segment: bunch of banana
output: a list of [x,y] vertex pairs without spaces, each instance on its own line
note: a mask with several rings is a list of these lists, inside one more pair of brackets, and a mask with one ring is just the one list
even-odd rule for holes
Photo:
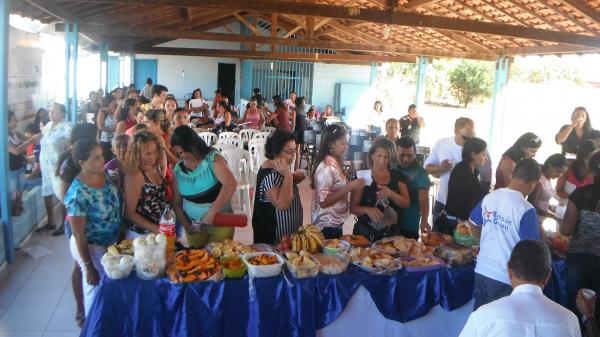
[[314,253],[318,252],[323,245],[324,237],[320,230],[315,226],[310,224],[301,226],[297,234],[292,235],[291,239],[292,247],[292,251],[299,252],[303,250],[310,253]]

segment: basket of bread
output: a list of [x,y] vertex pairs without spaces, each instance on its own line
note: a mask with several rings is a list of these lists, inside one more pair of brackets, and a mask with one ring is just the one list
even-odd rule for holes
[[350,261],[350,259],[347,255],[341,254],[327,254],[319,253],[312,256],[319,262],[319,271],[324,274],[331,275],[337,275],[342,273],[346,271]]
[[353,247],[350,251],[349,256],[352,264],[359,268],[375,274],[391,275],[403,267],[400,258],[394,256],[373,248]]
[[373,243],[372,248],[386,254],[391,255],[397,257],[404,257],[409,256],[410,249],[417,240],[406,238],[402,236],[391,236],[379,240]]
[[366,247],[370,246],[370,242],[365,236],[361,235],[342,235],[339,239],[347,242],[353,247]]
[[457,266],[471,264],[473,259],[472,249],[464,245],[456,243],[445,243],[437,247],[434,255],[442,259],[447,263],[452,266]]
[[414,272],[425,271],[436,270],[444,266],[444,262],[438,258],[433,256],[419,256],[415,257],[411,256],[410,257],[402,258],[402,262],[404,269],[408,272]]
[[455,242],[463,245],[469,247],[471,247],[475,245],[479,245],[479,240],[475,237],[468,220],[464,221],[458,223],[456,228],[454,231],[454,238]]

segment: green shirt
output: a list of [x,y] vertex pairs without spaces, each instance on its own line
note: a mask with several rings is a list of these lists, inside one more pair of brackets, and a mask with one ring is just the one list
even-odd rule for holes
[[407,168],[399,168],[406,178],[410,199],[410,206],[402,211],[402,221],[400,221],[400,228],[412,231],[419,232],[420,219],[421,215],[420,211],[419,196],[419,190],[423,189],[428,191],[430,187],[430,181],[429,176],[425,169],[416,163]]

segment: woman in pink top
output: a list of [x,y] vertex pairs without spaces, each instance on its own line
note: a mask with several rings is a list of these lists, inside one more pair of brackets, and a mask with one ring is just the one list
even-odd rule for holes
[[557,153],[548,157],[542,166],[542,174],[536,187],[528,197],[528,201],[535,207],[541,224],[546,218],[558,219],[555,214],[550,208],[550,200],[556,196],[556,192],[552,184],[552,180],[562,176],[567,170],[568,165],[565,156]]
[[343,233],[342,231],[343,225],[350,214],[350,200],[349,195],[352,190],[362,190],[365,184],[364,179],[357,179],[349,182],[348,178],[342,168],[342,160],[348,148],[348,134],[344,127],[340,125],[334,124],[329,126],[324,130],[323,139],[316,160],[317,165],[312,174],[312,187],[314,190],[314,194],[312,202],[312,220],[313,224],[320,228],[322,232],[327,239],[340,237]]
[[261,114],[257,107],[257,99],[252,99],[249,103],[249,108],[246,109],[244,117],[239,123],[240,124],[249,122],[248,127],[254,129],[260,130],[264,124],[264,119]]
[[579,147],[578,150],[576,159],[569,166],[567,172],[558,179],[556,188],[558,196],[562,198],[568,198],[571,193],[577,188],[592,184],[593,183],[588,166],[588,161],[592,154],[597,151],[598,148],[596,144],[593,140],[584,140]]

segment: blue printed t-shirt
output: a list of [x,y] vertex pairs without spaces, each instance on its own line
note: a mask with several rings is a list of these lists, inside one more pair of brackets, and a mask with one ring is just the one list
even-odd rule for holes
[[76,177],[67,192],[64,199],[64,203],[66,207],[68,216],[73,217],[86,217],[85,233],[88,243],[101,246],[109,246],[117,241],[119,232],[121,228],[121,203],[117,187],[111,182],[110,177],[106,176],[105,185],[100,188],[94,188],[86,185]]
[[415,162],[414,164],[407,168],[400,168],[400,170],[406,178],[407,185],[410,199],[410,203],[409,207],[404,209],[402,213],[402,218],[400,222],[400,228],[418,232],[419,228],[421,213],[420,213],[419,190],[424,190],[428,191],[430,187],[430,179],[425,169]]
[[487,195],[471,212],[470,219],[476,226],[481,226],[480,251],[477,261],[475,272],[479,274],[506,284],[511,285],[508,274],[507,264],[514,246],[522,240],[529,239],[540,240],[539,222],[535,209],[523,196],[520,192],[507,188],[501,188]]

